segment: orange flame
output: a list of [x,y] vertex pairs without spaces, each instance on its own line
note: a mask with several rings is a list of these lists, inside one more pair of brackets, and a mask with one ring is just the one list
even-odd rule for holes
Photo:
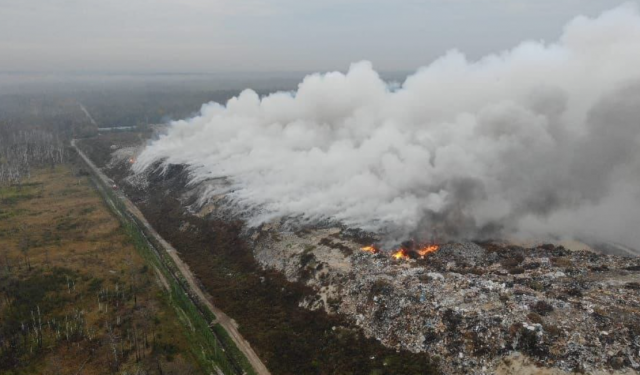
[[374,254],[378,253],[379,250],[376,247],[372,246],[364,246],[366,247],[362,247],[361,250],[367,252]]
[[403,247],[392,254],[392,257],[396,259],[409,259],[409,255],[407,251]]
[[438,245],[429,245],[421,248],[417,251],[420,256],[424,258],[425,257],[429,254],[434,252],[438,251],[439,247]]

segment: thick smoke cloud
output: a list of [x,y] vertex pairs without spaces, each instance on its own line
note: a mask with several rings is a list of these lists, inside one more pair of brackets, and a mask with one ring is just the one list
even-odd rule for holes
[[240,209],[251,210],[253,224],[279,216],[297,216],[309,220],[332,218],[353,226],[399,235],[473,237],[520,234],[581,236],[586,234],[636,245],[640,243],[637,227],[640,220],[640,16],[636,7],[629,3],[593,19],[579,17],[568,24],[557,43],[525,42],[513,49],[472,62],[454,50],[408,77],[402,85],[393,87],[383,81],[368,62],[354,63],[347,73],[314,74],[306,77],[295,92],[278,92],[262,98],[249,89],[222,105],[215,103],[205,104],[197,117],[173,123],[166,134],[148,146],[138,158],[134,168],[141,172],[157,162],[189,165],[195,181],[226,176],[231,183],[228,194]]

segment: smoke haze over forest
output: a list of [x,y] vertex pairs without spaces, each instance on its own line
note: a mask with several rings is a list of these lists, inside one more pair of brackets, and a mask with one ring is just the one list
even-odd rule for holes
[[364,229],[381,230],[397,238],[410,235],[477,238],[491,236],[588,236],[630,243],[638,241],[640,190],[640,14],[631,2],[594,18],[578,17],[568,23],[555,43],[525,42],[512,49],[471,62],[462,52],[452,51],[407,77],[401,85],[383,81],[368,61],[353,63],[347,73],[309,74],[293,92],[279,92],[263,97],[248,89],[225,104],[207,103],[195,118],[173,122],[166,135],[147,146],[134,167],[140,172],[157,162],[189,165],[194,181],[224,177],[232,182],[227,192],[238,206],[252,213],[253,225],[277,216],[301,216],[309,220],[332,218]]

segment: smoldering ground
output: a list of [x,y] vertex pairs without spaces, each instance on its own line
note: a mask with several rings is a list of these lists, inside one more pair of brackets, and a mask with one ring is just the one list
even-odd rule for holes
[[399,87],[386,84],[367,61],[353,64],[347,73],[312,74],[303,80],[295,92],[279,92],[261,98],[249,89],[224,104],[206,103],[197,117],[172,123],[167,133],[146,147],[133,167],[138,173],[157,163],[188,165],[194,182],[225,176],[232,184],[225,192],[238,209],[253,213],[250,222],[253,226],[275,217],[296,216],[312,221],[330,218],[355,227],[387,233],[396,239],[409,236],[471,238],[505,236],[592,236],[637,245],[640,241],[636,228],[640,219],[640,16],[634,4],[624,5],[593,19],[578,17],[569,23],[556,43],[526,41],[512,49],[472,62],[454,50],[408,77]]

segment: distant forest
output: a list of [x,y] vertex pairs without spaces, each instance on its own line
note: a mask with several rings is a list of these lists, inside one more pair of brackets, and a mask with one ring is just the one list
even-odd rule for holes
[[[161,123],[194,115],[205,102],[215,101],[224,103],[230,98],[239,93],[239,89],[208,90],[196,89],[182,85],[152,85],[148,87],[144,85],[110,85],[104,89],[95,85],[86,87],[74,86],[72,90],[61,84],[59,89],[34,86],[27,90],[0,90],[0,185],[20,184],[23,179],[30,177],[32,167],[52,166],[64,161],[66,152],[65,148],[70,139],[92,137],[98,134],[98,128],[125,127],[134,127],[143,128],[147,125]],[[96,123],[94,124],[82,108],[84,107]]]
[[112,78],[82,82],[60,80],[55,82],[34,83],[30,81],[8,84],[0,76],[0,127],[7,126],[34,127],[45,128],[65,138],[95,136],[95,127],[80,108],[83,104],[100,128],[140,126],[161,123],[192,116],[200,110],[202,104],[213,101],[223,103],[246,88],[254,88],[261,95],[280,90],[294,90],[299,79],[275,80],[231,80],[217,81],[206,77],[201,80],[193,77],[172,77],[171,79],[123,80],[123,78]]

